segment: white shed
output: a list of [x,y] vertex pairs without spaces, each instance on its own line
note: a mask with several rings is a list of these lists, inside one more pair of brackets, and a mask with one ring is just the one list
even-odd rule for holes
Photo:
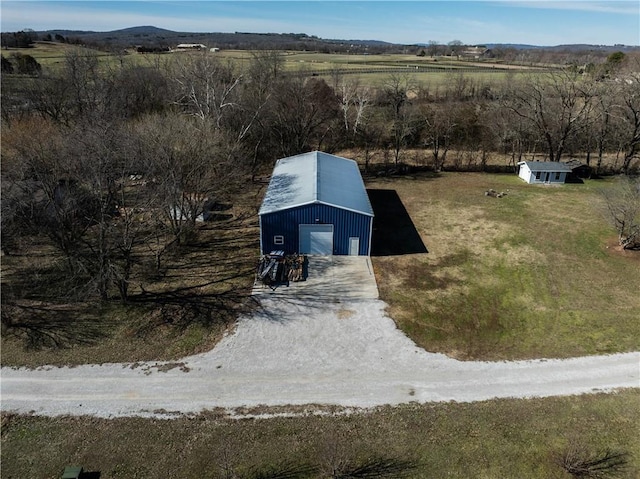
[[518,163],[519,169],[518,176],[529,184],[548,184],[553,183],[560,184],[565,183],[567,176],[572,170],[569,166],[563,163],[556,162],[523,161]]

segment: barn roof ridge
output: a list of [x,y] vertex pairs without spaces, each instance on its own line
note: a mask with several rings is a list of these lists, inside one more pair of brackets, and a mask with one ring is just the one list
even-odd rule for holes
[[277,160],[269,185],[258,215],[266,214],[310,204],[319,203],[367,215],[373,217],[373,211],[356,161],[346,158],[315,150]]

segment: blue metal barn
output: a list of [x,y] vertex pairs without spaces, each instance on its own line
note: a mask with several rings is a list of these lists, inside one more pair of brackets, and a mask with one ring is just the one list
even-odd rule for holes
[[296,253],[316,255],[370,255],[373,220],[373,211],[357,163],[352,160],[317,151],[281,159],[277,161],[259,213],[261,250],[264,255],[276,250],[282,250],[287,254]]

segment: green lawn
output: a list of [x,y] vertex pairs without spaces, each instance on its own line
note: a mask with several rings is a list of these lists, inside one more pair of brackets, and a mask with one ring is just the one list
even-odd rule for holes
[[[394,470],[412,478],[570,478],[557,463],[558,457],[573,446],[586,457],[608,449],[628,453],[626,471],[619,477],[632,479],[640,472],[640,446],[638,404],[640,393],[631,390],[615,394],[521,400],[498,400],[475,403],[411,405],[381,408],[373,412],[342,415],[312,415],[263,419],[229,419],[216,412],[193,417],[164,420],[133,418],[102,419],[85,417],[51,418],[3,415],[1,453],[3,478],[57,477],[65,465],[82,465],[86,471],[99,472],[103,478],[196,478],[237,477],[241,478],[276,477],[328,477],[331,470],[347,472],[367,465],[377,472]],[[342,477],[400,477],[380,475]]]
[[[542,357],[566,357],[636,350],[640,347],[638,316],[640,309],[640,252],[620,252],[615,246],[616,235],[601,212],[598,189],[608,185],[604,180],[558,186],[528,186],[514,175],[460,174],[446,173],[436,178],[373,180],[367,187],[396,189],[428,250],[428,254],[378,257],[373,259],[382,298],[390,304],[390,313],[400,328],[426,350],[443,352],[464,359],[512,359]],[[504,198],[486,197],[483,192],[491,188],[508,193]]]

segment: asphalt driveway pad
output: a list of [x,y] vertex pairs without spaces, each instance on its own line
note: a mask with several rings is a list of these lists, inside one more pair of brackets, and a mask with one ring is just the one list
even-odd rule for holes
[[312,301],[325,300],[333,301],[337,300],[378,299],[378,290],[370,258],[365,256],[307,256],[308,262],[306,267],[307,273],[305,281],[291,282],[287,285],[279,285],[273,289],[258,282],[254,287],[252,295],[308,299]]

